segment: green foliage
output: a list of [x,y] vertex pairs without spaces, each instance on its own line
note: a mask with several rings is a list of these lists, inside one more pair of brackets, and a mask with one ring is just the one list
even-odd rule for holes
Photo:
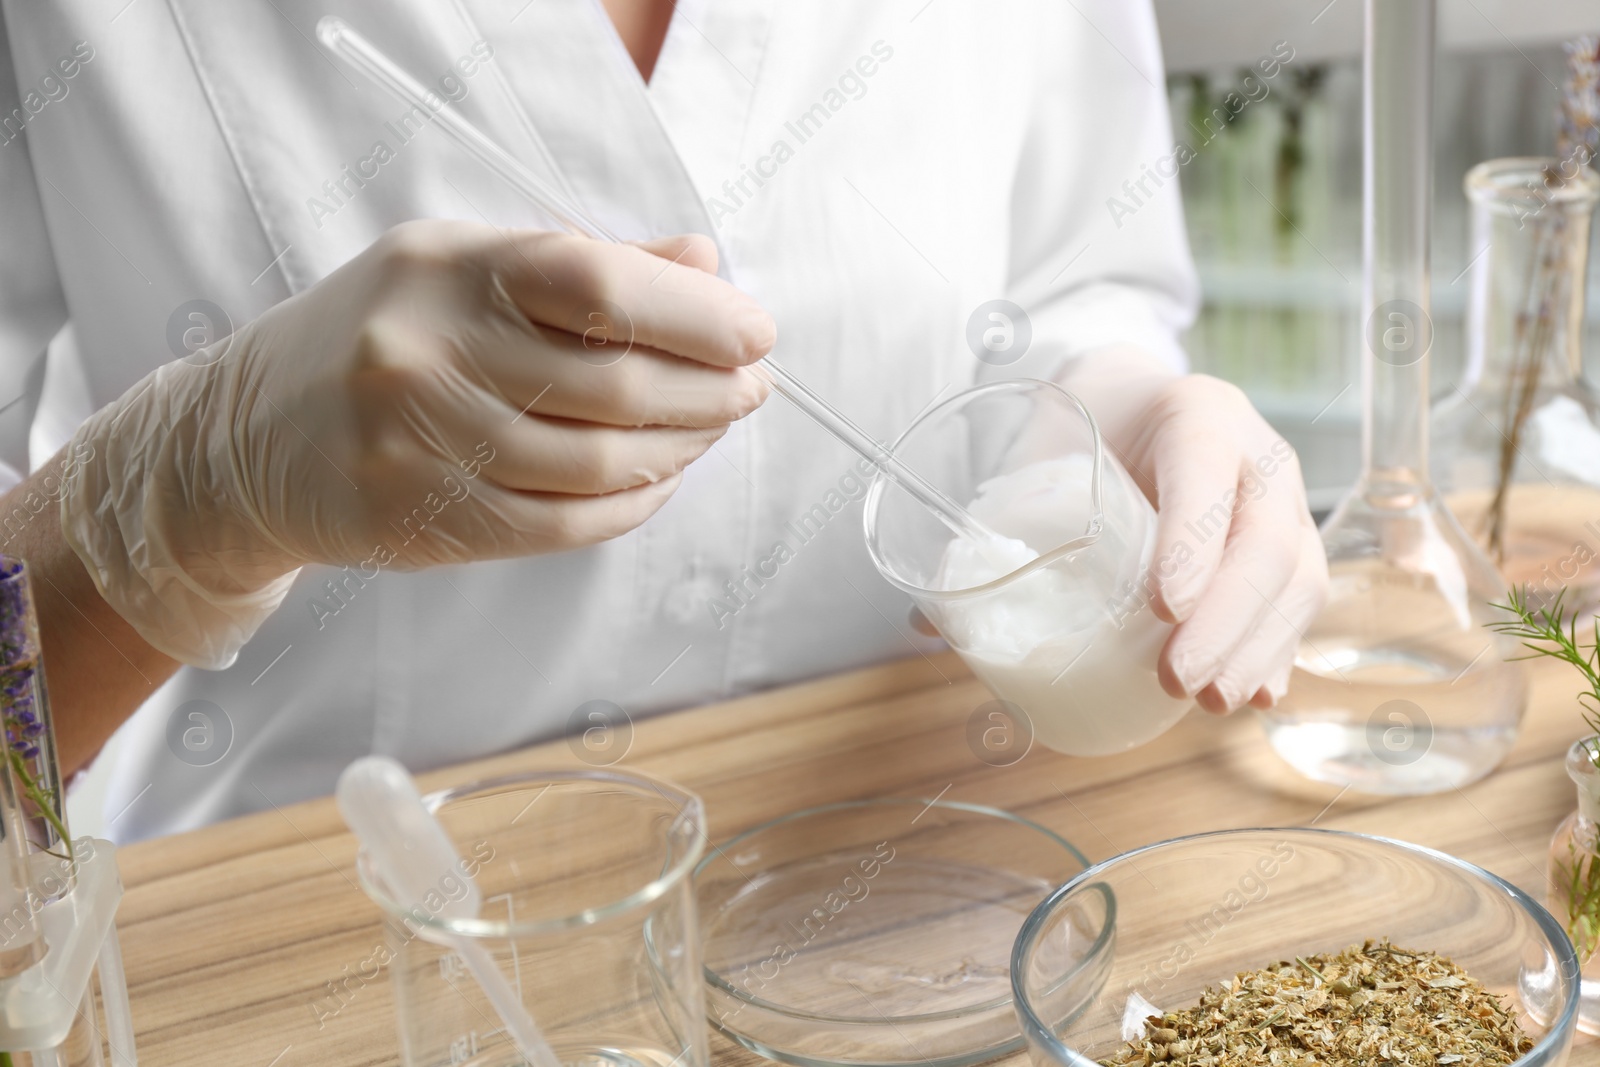
[[[1491,625],[1495,632],[1517,638],[1530,653],[1517,659],[1549,657],[1576,667],[1588,689],[1577,696],[1583,717],[1591,733],[1600,734],[1600,619],[1591,620],[1594,635],[1585,650],[1579,639],[1577,610],[1568,620],[1562,606],[1564,590],[1546,607],[1534,609],[1525,591],[1509,590],[1506,604],[1491,605],[1516,617],[1512,620]],[[1568,844],[1568,862],[1555,861],[1551,887],[1566,899],[1567,931],[1581,960],[1587,962],[1600,946],[1600,859],[1593,836],[1580,836],[1582,827],[1577,828]],[[1583,744],[1590,762],[1600,769],[1600,742],[1590,739]]]
[[[1533,608],[1526,592],[1513,588],[1507,594],[1507,603],[1490,606],[1514,615],[1516,619],[1490,625],[1496,633],[1517,638],[1529,654],[1516,659],[1553,658],[1570,664],[1578,670],[1588,689],[1577,698],[1585,722],[1591,733],[1600,734],[1600,618],[1593,619],[1593,638],[1586,653],[1579,641],[1578,626],[1579,611],[1568,620],[1563,609],[1564,589],[1548,607]],[[1600,767],[1600,752],[1592,745],[1588,747],[1590,760]]]
[[1591,846],[1580,851],[1578,840],[1575,836],[1568,844],[1569,859],[1566,864],[1557,863],[1555,875],[1559,878],[1558,886],[1566,896],[1568,917],[1567,930],[1581,961],[1587,962],[1600,945],[1600,858]]

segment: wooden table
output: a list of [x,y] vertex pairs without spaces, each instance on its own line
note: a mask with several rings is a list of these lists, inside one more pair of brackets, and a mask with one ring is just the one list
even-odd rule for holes
[[[1543,898],[1545,856],[1551,831],[1576,803],[1561,762],[1566,748],[1581,732],[1574,673],[1549,662],[1532,664],[1533,703],[1519,743],[1496,774],[1466,789],[1425,798],[1379,799],[1298,781],[1270,752],[1251,713],[1220,720],[1196,713],[1151,745],[1121,757],[1083,761],[1036,747],[1014,767],[992,768],[975,757],[966,740],[967,719],[990,697],[951,655],[900,662],[639,723],[624,767],[647,770],[698,792],[706,802],[714,841],[786,811],[834,800],[888,796],[935,796],[993,805],[1027,815],[1066,836],[1094,861],[1158,839],[1216,828],[1308,824],[1385,834],[1442,849],[1487,867]],[[378,912],[353,882],[354,846],[330,800],[291,806],[126,849],[119,857],[128,891],[118,915],[143,1065],[345,1066],[397,1063],[390,990],[384,978],[365,986],[336,1017],[320,1025],[311,1004],[382,941]],[[557,742],[426,776],[426,788],[516,769],[579,765],[565,743]],[[712,1043],[718,1067],[748,1067],[761,1061],[717,1036]],[[1600,1064],[1600,1043],[1579,1037],[1574,1065]]]

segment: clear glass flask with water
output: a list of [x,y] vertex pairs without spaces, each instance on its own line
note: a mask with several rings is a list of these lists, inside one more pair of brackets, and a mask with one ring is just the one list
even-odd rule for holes
[[1421,794],[1451,789],[1486,775],[1513,745],[1526,703],[1526,684],[1514,641],[1491,632],[1486,624],[1505,618],[1491,606],[1507,592],[1504,579],[1443,503],[1428,478],[1428,371],[1431,343],[1429,245],[1431,202],[1431,117],[1435,0],[1367,0],[1364,113],[1363,472],[1357,484],[1322,527],[1331,578],[1328,606],[1303,636],[1288,697],[1261,717],[1274,751],[1307,777],[1378,794]]
[[1486,547],[1510,582],[1527,588],[1530,604],[1547,605],[1562,591],[1567,608],[1592,612],[1600,608],[1600,398],[1584,377],[1581,347],[1591,218],[1600,199],[1600,177],[1577,157],[1496,159],[1474,166],[1463,183],[1472,207],[1472,263],[1467,325],[1466,381],[1440,402],[1433,434],[1435,479],[1457,517]]

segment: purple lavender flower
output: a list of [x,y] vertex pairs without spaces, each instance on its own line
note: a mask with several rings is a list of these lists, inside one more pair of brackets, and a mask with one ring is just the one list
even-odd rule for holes
[[23,561],[12,557],[0,556],[0,667],[22,666],[28,668],[27,675],[31,677],[31,664],[38,654],[37,624],[29,585]]
[[59,815],[53,759],[49,757],[49,719],[47,703],[41,703],[43,676],[36,677],[40,655],[38,627],[25,566],[20,559],[0,555],[0,721],[4,728],[5,747],[3,753],[23,797],[26,817],[37,822],[46,838],[52,835],[62,840],[70,857],[73,848]]

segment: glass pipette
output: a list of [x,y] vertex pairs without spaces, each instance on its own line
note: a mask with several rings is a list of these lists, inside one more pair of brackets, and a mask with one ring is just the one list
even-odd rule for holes
[[[318,22],[316,33],[323,46],[402,102],[425,109],[448,137],[570,232],[610,243],[622,243],[620,238],[595,221],[462,116],[444,98],[430,91],[340,18],[327,15]],[[847,446],[878,467],[883,473],[935,514],[954,533],[974,543],[986,557],[986,547],[1002,540],[936,487],[902,462],[886,447],[768,356],[758,365],[775,390]]]

